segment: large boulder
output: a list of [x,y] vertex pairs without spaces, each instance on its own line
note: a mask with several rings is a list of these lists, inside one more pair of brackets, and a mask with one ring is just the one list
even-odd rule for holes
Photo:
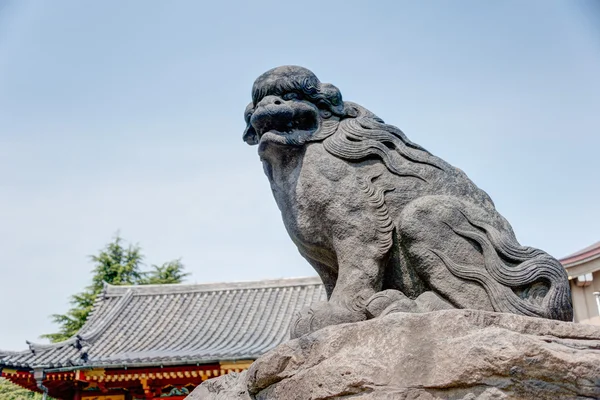
[[[222,395],[229,384],[240,397],[218,397],[218,393],[206,391],[205,383],[197,390],[204,390],[203,400],[252,398],[257,399],[307,400],[348,398],[357,399],[505,399],[557,399],[600,398],[600,328],[592,326],[500,313],[470,310],[445,310],[427,313],[397,313],[369,321],[329,327],[280,345],[257,360],[241,379],[224,378],[218,386]],[[245,386],[249,392],[239,392]]]
[[186,400],[251,400],[246,387],[246,370],[241,373],[232,372],[226,375],[211,379],[204,382],[198,387],[188,396],[187,395]]

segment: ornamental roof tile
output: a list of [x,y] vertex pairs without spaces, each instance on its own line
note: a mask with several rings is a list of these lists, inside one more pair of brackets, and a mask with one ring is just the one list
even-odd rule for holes
[[574,253],[559,260],[564,267],[568,268],[587,262],[591,261],[595,259],[600,258],[600,241]]
[[124,367],[205,363],[229,360],[254,359],[288,339],[290,322],[296,311],[326,298],[325,289],[317,277],[233,283],[120,286],[105,285],[103,292],[98,296],[91,315],[77,335],[63,342],[51,344],[39,344],[29,343],[29,351],[0,355],[0,366],[16,368],[73,369],[80,367]]

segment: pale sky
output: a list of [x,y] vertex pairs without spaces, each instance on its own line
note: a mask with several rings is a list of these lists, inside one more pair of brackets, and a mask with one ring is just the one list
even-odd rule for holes
[[559,258],[600,240],[600,157],[600,10],[595,0],[415,1],[193,1],[52,1],[0,0],[0,289],[2,305],[0,349],[26,349],[25,340],[37,341],[40,334],[56,331],[48,315],[67,311],[69,296],[83,289],[91,279],[88,255],[97,253],[119,229],[124,238],[141,245],[150,264],[181,257],[193,282],[228,281],[315,275],[287,236],[254,147],[242,142],[243,116],[253,80],[268,68],[293,63],[312,69],[322,81],[338,85],[345,99],[357,102],[403,130],[409,138],[461,169],[492,197],[500,212],[510,221],[521,243],[544,249]]

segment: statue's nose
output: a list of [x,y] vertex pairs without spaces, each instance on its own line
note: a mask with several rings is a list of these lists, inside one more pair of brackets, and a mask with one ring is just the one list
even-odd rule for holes
[[257,105],[257,107],[272,106],[278,106],[283,104],[283,102],[281,98],[277,96],[272,95],[268,95],[263,98]]

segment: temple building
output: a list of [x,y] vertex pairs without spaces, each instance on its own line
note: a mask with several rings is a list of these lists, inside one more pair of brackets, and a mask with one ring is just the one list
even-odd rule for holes
[[43,392],[56,399],[97,400],[182,399],[204,380],[234,371],[244,370],[259,356],[288,339],[290,322],[295,312],[327,297],[319,278],[293,278],[267,281],[213,284],[195,284],[120,286],[107,285],[97,299],[90,317],[78,334],[66,341],[52,344],[29,344],[29,350],[13,353],[6,352],[0,355],[1,376],[32,391]]
[[[52,344],[28,343],[30,349],[20,352],[0,352],[0,376],[32,391],[43,392],[56,399],[96,400],[183,399],[202,381],[234,371],[239,372],[247,368],[256,358],[288,339],[291,320],[294,314],[301,309],[326,298],[325,289],[318,277],[230,283],[118,286],[106,284],[103,291],[97,298],[91,315],[78,334],[66,341]],[[600,325],[600,242],[559,260],[568,272],[572,291],[575,322]]]
[[574,322],[578,322],[586,324],[600,325],[600,241],[590,246],[559,260],[567,271],[569,277],[574,311]]

